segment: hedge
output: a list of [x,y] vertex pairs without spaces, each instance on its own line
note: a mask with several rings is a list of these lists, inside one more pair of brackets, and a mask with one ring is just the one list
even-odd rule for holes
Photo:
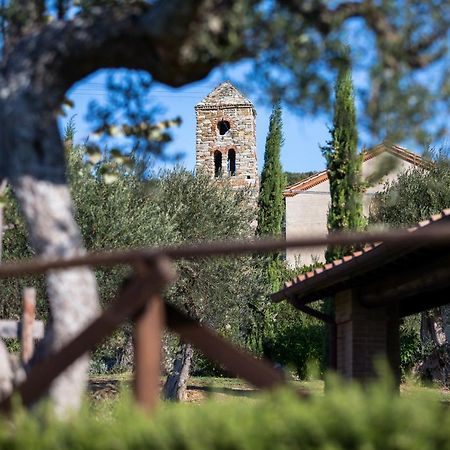
[[12,420],[3,419],[0,426],[0,449],[53,449],[63,450],[67,449],[160,450],[263,449],[359,449],[363,450],[382,449],[388,450],[441,449],[450,448],[450,412],[435,398],[426,397],[412,398],[402,398],[392,394],[392,390],[385,384],[365,389],[340,385],[334,388],[324,396],[315,396],[308,400],[301,400],[290,390],[277,391],[257,399],[242,399],[225,402],[211,399],[200,405],[188,404],[181,405],[171,404],[161,406],[157,414],[149,418],[125,401],[120,402],[112,411],[109,404],[102,410],[87,411],[66,421],[50,419],[48,415],[18,412]]

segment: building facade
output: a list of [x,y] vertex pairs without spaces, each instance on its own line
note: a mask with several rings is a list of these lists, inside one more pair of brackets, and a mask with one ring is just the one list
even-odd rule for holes
[[[327,215],[330,203],[330,189],[327,172],[323,171],[286,188],[284,194],[286,205],[286,235],[287,239],[312,235],[327,235]],[[369,216],[371,202],[375,194],[383,189],[384,183],[396,179],[400,173],[417,166],[427,168],[430,164],[419,156],[403,148],[393,145],[381,144],[365,152],[362,167],[363,180],[377,173],[381,173],[390,169],[389,173],[368,188],[363,195],[364,215]],[[325,262],[325,246],[300,249],[288,249],[286,253],[286,259],[291,266],[308,265],[316,262]]]

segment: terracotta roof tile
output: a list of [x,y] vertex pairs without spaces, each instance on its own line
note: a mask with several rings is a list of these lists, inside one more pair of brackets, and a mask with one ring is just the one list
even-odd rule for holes
[[424,220],[418,223],[418,227],[421,227],[419,228],[429,225],[431,222],[431,220],[429,219],[425,220]]
[[[338,259],[324,265],[323,268],[316,268],[313,272],[309,272],[305,275],[301,275],[295,278],[289,286],[285,286],[288,288],[294,289],[297,284],[301,283],[307,279],[310,280],[316,277],[325,278],[331,271],[339,266],[345,265],[352,261],[358,261],[359,258],[368,254],[380,246],[383,242],[378,242],[373,244],[367,245],[361,250],[356,251],[349,255],[345,256],[341,259]],[[436,222],[442,219],[450,216],[450,209],[446,209],[439,214],[432,216],[431,220],[426,220],[419,223],[418,226],[407,229],[412,232],[429,225],[433,222]],[[277,295],[279,299],[281,294],[283,294],[283,290],[280,291],[271,295]]]
[[[428,168],[432,167],[432,163],[424,159],[420,156],[402,147],[385,143],[382,143],[366,151],[363,151],[363,161],[365,162],[384,152],[388,152],[397,156],[404,160],[421,167]],[[328,178],[327,171],[325,170],[287,187],[282,194],[286,197],[291,197],[297,195],[300,191],[305,191],[327,180]]]

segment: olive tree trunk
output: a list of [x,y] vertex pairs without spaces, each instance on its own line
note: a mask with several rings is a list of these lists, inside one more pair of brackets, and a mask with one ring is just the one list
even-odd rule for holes
[[450,382],[450,309],[447,305],[433,310],[423,312],[421,315],[421,339],[424,355],[423,359],[416,368],[421,377],[431,380],[436,381],[448,386]]
[[[24,215],[27,221],[30,241],[38,254],[42,257],[65,258],[80,255],[85,252],[78,227],[75,222],[69,188],[64,184],[51,183],[28,176],[22,178],[13,185]],[[46,356],[58,349],[78,334],[95,318],[99,311],[96,280],[91,270],[83,267],[68,270],[52,271],[47,275],[47,287],[51,316],[39,357]],[[89,358],[86,354],[64,372],[53,384],[50,391],[51,397],[58,411],[78,408],[87,382]]]
[[189,377],[193,354],[193,350],[191,345],[186,343],[182,343],[173,364],[172,369],[169,374],[163,389],[163,396],[165,400],[180,401],[185,401],[187,384]]

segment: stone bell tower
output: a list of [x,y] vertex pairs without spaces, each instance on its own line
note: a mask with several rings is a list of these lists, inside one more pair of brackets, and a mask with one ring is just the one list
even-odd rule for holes
[[256,150],[256,128],[255,124],[256,112],[251,101],[242,95],[230,82],[226,81],[216,88],[200,102],[196,106],[196,171],[201,171],[207,173],[213,178],[226,179],[236,188],[250,186],[254,192],[256,198],[259,187]]

